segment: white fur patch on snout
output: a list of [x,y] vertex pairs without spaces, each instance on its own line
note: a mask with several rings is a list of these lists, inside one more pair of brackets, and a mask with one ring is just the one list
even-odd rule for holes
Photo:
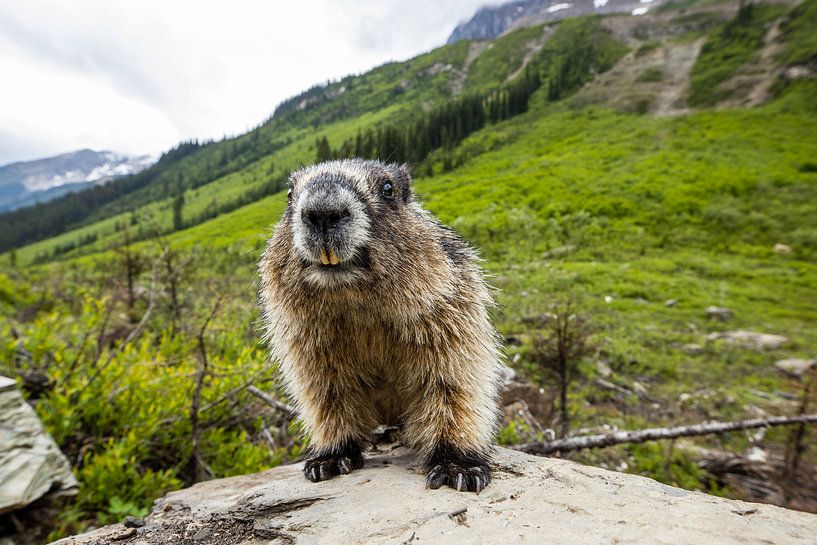
[[[341,186],[337,186],[323,187],[317,189],[306,187],[299,197],[293,210],[292,225],[295,248],[302,259],[315,264],[320,264],[322,250],[333,250],[342,264],[354,258],[358,250],[370,241],[370,221],[363,205],[353,192]],[[311,229],[304,221],[304,215],[311,210],[332,210],[339,211],[348,210],[349,216],[335,229],[324,236]]]

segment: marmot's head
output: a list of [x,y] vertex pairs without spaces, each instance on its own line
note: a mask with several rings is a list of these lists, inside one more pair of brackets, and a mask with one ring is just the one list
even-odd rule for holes
[[363,277],[371,266],[371,245],[375,236],[389,238],[389,230],[394,228],[396,219],[413,201],[407,167],[379,162],[356,159],[326,162],[296,171],[290,177],[287,212],[293,244],[303,267],[305,280],[318,287],[336,287],[353,282]]

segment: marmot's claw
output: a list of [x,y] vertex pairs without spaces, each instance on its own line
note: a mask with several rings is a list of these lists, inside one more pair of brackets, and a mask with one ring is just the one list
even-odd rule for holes
[[437,489],[445,484],[459,491],[471,491],[479,494],[487,485],[491,479],[489,466],[484,465],[469,467],[463,467],[459,464],[455,463],[448,463],[450,464],[437,465],[430,470],[428,474],[426,483],[428,488]]
[[358,449],[352,449],[339,453],[334,453],[321,455],[308,459],[305,463],[303,472],[308,479],[313,482],[317,482],[324,481],[336,476],[348,474],[355,470],[363,467],[363,458]]

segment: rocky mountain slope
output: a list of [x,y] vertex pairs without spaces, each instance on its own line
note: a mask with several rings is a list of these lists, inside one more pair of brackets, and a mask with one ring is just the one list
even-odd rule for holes
[[77,191],[92,185],[99,185],[120,177],[140,172],[155,162],[155,158],[150,156],[132,156],[106,151],[96,151],[84,149],[52,157],[0,166],[0,212],[11,210],[37,202],[45,202],[71,191]]
[[609,14],[618,13],[639,16],[659,7],[665,0],[523,0],[480,8],[470,20],[457,25],[447,40],[448,45],[463,40],[492,40],[510,31],[571,17],[594,14]]

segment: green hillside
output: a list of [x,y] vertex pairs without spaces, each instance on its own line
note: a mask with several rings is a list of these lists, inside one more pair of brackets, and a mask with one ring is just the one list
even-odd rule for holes
[[[142,187],[111,201],[78,226],[0,257],[7,265],[0,274],[0,373],[18,377],[50,432],[73,461],[83,488],[60,516],[54,535],[140,513],[165,491],[206,478],[260,470],[297,457],[303,447],[294,424],[247,392],[248,383],[276,392],[274,368],[258,340],[254,269],[266,238],[287,203],[280,190],[288,170],[316,160],[318,139],[327,138],[331,153],[344,154],[344,144],[371,133],[375,156],[395,153],[384,143],[398,135],[403,154],[416,151],[408,127],[427,127],[444,108],[456,123],[463,103],[484,105],[479,122],[436,146],[425,146],[415,169],[415,189],[427,208],[479,248],[498,302],[495,319],[516,372],[544,389],[540,397],[525,400],[542,426],[553,427],[553,383],[534,363],[531,340],[542,332],[542,317],[559,298],[574,297],[594,328],[592,355],[583,360],[569,403],[573,429],[634,428],[797,413],[802,383],[779,372],[773,362],[787,357],[817,358],[817,162],[817,81],[815,77],[817,0],[755,7],[749,17],[733,3],[678,4],[652,17],[586,18],[519,30],[490,44],[462,42],[313,89],[282,104],[271,119],[245,136],[197,147]],[[698,467],[695,449],[673,444],[669,449],[653,444],[577,453],[573,459],[646,475],[674,485],[749,499],[751,493]],[[758,445],[779,459],[792,444],[787,430],[778,427],[754,443],[742,433],[697,439],[694,446],[739,453]],[[783,344],[762,350],[714,338],[729,329],[785,335]],[[498,439],[512,444],[543,437],[529,422],[509,418]],[[492,119],[489,109],[519,90],[526,81],[524,105]],[[804,484],[792,492],[791,507],[817,510],[817,495]],[[806,473],[817,464],[813,430],[802,456]],[[723,322],[706,316],[707,306],[727,307],[735,316]],[[758,94],[768,88],[768,100],[747,109],[733,106]],[[173,200],[183,190],[182,223],[174,222]],[[767,40],[771,27],[781,30],[774,41]]]

